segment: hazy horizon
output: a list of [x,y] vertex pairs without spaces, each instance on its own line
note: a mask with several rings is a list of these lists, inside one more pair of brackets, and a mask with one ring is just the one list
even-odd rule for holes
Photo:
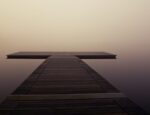
[[150,101],[149,84],[150,80],[149,78],[150,74],[149,70],[150,66],[150,17],[150,0],[0,0],[0,53],[1,56],[0,61],[0,101],[14,90],[43,60],[6,60],[6,54],[22,51],[104,51],[117,54],[117,60],[84,60],[105,78],[120,90],[145,109],[150,110]]
[[118,52],[122,50],[128,53],[134,52],[138,50],[143,51],[149,47],[150,27],[150,6],[150,0],[127,0],[125,1],[115,0],[54,0],[56,1],[50,0],[12,0],[6,0],[4,1],[0,1],[0,46],[3,51],[7,51],[11,52],[20,50],[23,51],[25,50],[30,51],[90,51],[99,51],[101,50]]

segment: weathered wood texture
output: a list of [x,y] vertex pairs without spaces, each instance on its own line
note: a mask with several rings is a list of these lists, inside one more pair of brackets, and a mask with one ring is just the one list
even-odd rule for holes
[[117,90],[104,79],[101,77],[94,71],[82,61],[78,58],[74,56],[62,56],[58,55],[60,56],[52,56],[45,61],[37,70],[35,70],[31,76],[13,93],[16,94],[59,94],[82,93],[92,93],[111,92],[118,92]]
[[40,65],[10,96],[8,96],[6,100],[1,104],[0,111],[0,115],[148,115],[144,111],[116,89],[101,76],[97,74],[97,73],[81,60],[77,57],[72,55],[54,55],[48,58],[47,58],[45,62]]

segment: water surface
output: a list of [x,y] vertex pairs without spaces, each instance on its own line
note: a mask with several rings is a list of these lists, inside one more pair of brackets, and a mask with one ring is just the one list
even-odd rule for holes
[[[150,108],[150,99],[149,101],[150,94],[149,90],[150,84],[150,77],[149,79],[150,74],[149,67],[150,69],[149,55],[145,55],[148,53],[137,55],[139,54],[129,55],[124,55],[120,53],[118,53],[117,59],[89,59],[83,60],[100,74],[117,88],[126,95],[132,100],[139,105],[145,109],[149,110]],[[1,54],[0,67],[0,101],[1,101],[8,95],[12,92],[30,75],[44,60],[38,59],[6,59],[6,54]]]
[[149,91],[150,83],[150,13],[150,0],[0,0],[0,100],[4,99],[5,97],[16,89],[32,72],[44,60],[26,60],[20,59],[13,60],[11,59],[7,60],[6,55],[14,52],[21,51],[85,51],[104,51],[117,54],[118,55],[116,60],[83,60],[87,63],[116,87],[138,104],[144,108],[150,111],[150,89]]

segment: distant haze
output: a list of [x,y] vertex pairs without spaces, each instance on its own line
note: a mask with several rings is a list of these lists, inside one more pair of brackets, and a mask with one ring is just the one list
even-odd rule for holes
[[122,50],[126,52],[144,51],[149,47],[150,39],[150,0],[1,0],[0,3],[0,48],[4,51],[10,52],[23,50],[34,51],[95,51],[99,51],[104,50],[118,52]]
[[117,60],[83,60],[87,63],[111,83],[121,91],[142,107],[150,112],[150,94],[149,90],[150,86],[150,15],[150,0],[0,0],[0,102],[8,95],[16,89],[33,71],[38,65],[45,60],[16,60],[6,59],[6,54],[12,53],[18,51],[105,51],[117,54]]

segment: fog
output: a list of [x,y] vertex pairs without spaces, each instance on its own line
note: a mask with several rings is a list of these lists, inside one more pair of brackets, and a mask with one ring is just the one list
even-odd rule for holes
[[97,51],[102,50],[119,52],[120,51],[125,51],[128,53],[143,51],[149,47],[150,38],[150,12],[150,0],[123,0],[125,1],[117,0],[12,0],[6,0],[4,1],[0,1],[0,46],[3,51],[13,51],[24,50],[59,51]]
[[1,0],[0,3],[0,74],[0,93],[1,99],[12,92],[22,81],[28,77],[28,75],[44,60],[7,60],[5,55],[18,51],[106,51],[112,53],[117,54],[117,60],[84,60],[99,73],[103,75],[108,81],[128,96],[139,105],[148,110],[150,110],[149,98],[150,96],[149,90],[150,74],[149,70],[150,66],[150,28],[150,0]]

